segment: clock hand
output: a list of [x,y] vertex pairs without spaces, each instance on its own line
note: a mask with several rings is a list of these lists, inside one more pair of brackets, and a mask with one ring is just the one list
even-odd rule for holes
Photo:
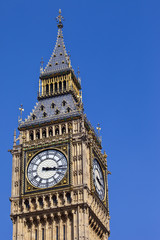
[[56,167],[50,168],[52,167],[42,167],[42,171],[47,171],[56,170],[57,168]]
[[98,177],[96,177],[97,180],[100,185],[102,186],[102,185]]

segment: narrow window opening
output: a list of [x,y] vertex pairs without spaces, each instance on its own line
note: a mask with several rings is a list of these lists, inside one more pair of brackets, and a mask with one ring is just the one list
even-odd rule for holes
[[43,130],[42,133],[42,137],[46,137],[46,130]]
[[40,139],[40,132],[38,130],[36,133],[36,139]]
[[71,203],[71,196],[69,192],[68,191],[66,195],[67,199],[67,203]]
[[30,140],[33,140],[34,139],[33,132],[31,132],[30,135]]
[[53,136],[53,132],[52,129],[49,129],[49,136]]
[[55,135],[59,135],[59,128],[56,128],[55,133]]
[[31,209],[30,208],[29,201],[26,199],[24,203],[26,207],[27,210]]
[[46,94],[50,93],[49,92],[49,86],[50,85],[46,84]]
[[42,228],[42,240],[44,240],[44,228]]
[[55,92],[57,92],[57,81],[55,84]]
[[62,82],[60,80],[59,85],[59,90],[61,93],[62,89]]
[[35,240],[37,240],[37,228],[35,231]]
[[63,240],[67,239],[65,237],[66,232],[65,225],[63,225]]
[[66,89],[66,81],[63,82],[63,88],[65,92]]
[[51,83],[50,86],[50,91],[52,95],[53,92],[53,83]]
[[40,197],[38,200],[40,207],[43,208],[43,199]]
[[66,126],[62,127],[62,134],[65,134],[66,132],[66,128],[64,127]]
[[53,197],[52,196],[54,206],[58,205],[57,204],[57,198],[54,194]]
[[59,230],[57,225],[56,227],[56,240],[59,240],[59,231],[57,230]]
[[[72,222],[72,224],[71,224],[71,240],[73,239],[73,222]],[[73,220],[72,220],[73,221]]]

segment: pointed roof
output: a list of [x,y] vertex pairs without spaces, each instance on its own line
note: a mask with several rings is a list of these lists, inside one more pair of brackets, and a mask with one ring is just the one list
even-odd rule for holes
[[36,105],[26,120],[24,121],[19,122],[19,129],[24,128],[30,126],[35,126],[44,123],[53,122],[59,120],[71,118],[77,116],[78,116],[83,112],[79,108],[72,94],[65,94],[67,95],[62,95],[51,98],[49,98],[43,99],[37,102]]
[[65,45],[64,43],[62,30],[63,26],[62,19],[63,21],[63,18],[61,14],[61,10],[59,10],[59,15],[57,18],[58,22],[57,27],[58,25],[58,31],[56,44],[50,59],[44,70],[42,71],[40,76],[42,77],[48,75],[52,74],[53,73],[69,70],[73,69],[72,68],[71,66],[69,57],[66,51]]

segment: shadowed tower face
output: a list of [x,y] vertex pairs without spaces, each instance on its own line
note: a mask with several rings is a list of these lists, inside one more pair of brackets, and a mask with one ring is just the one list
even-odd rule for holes
[[24,121],[20,118],[18,127],[19,133],[18,139],[14,131],[14,142],[12,152],[12,180],[11,207],[11,217],[13,224],[13,240],[58,240],[103,239],[107,240],[110,232],[109,225],[108,189],[107,176],[107,155],[101,153],[101,142],[87,118],[83,108],[80,78],[76,76],[72,68],[70,58],[67,53],[64,42],[62,31],[63,27],[61,10],[57,19],[58,32],[55,47],[51,56],[45,68],[41,65],[39,81],[39,87],[38,100],[31,114]]

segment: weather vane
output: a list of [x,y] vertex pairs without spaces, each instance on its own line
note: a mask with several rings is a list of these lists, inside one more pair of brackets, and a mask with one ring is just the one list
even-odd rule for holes
[[100,135],[101,127],[100,129],[100,124],[98,123],[96,128],[98,131],[99,136]]
[[61,14],[61,9],[59,9],[59,14],[57,18],[56,19],[58,23],[57,27],[58,25],[58,28],[63,28],[62,20],[64,20],[64,18]]
[[21,122],[22,118],[22,112],[24,111],[23,106],[22,104],[21,104],[19,109],[21,114],[21,118],[19,119]]

